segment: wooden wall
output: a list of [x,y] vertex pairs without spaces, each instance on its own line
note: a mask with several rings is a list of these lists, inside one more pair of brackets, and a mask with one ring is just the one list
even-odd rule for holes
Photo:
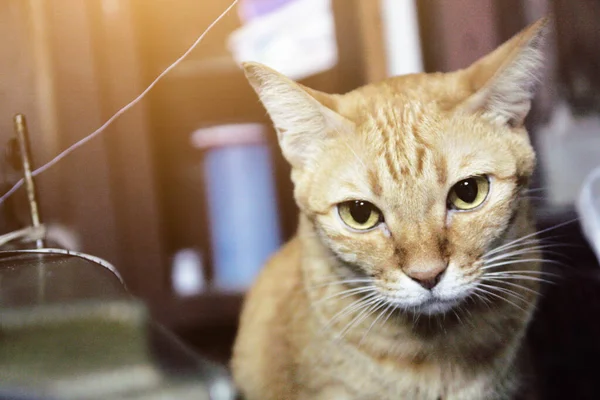
[[[30,127],[34,162],[38,166],[99,127],[110,115],[142,89],[138,70],[135,39],[133,35],[127,1],[82,1],[7,0],[0,3],[0,28],[4,39],[0,47],[1,60],[0,65],[0,148],[12,134],[11,116],[18,112],[26,114]],[[132,291],[143,296],[154,294],[159,288],[152,286],[157,279],[151,277],[162,262],[162,253],[151,161],[149,157],[145,111],[143,104],[127,114],[101,136],[67,157],[37,179],[44,221],[64,225],[78,235],[84,251],[105,258],[119,267]],[[5,172],[4,187],[12,184],[18,176],[4,163],[1,168]],[[15,196],[4,208],[12,211],[15,204],[22,204],[22,196]],[[115,9],[105,8],[112,3]],[[23,216],[19,222],[27,222]]]

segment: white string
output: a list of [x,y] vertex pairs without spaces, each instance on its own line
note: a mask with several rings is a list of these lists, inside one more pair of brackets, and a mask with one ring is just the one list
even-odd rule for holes
[[21,239],[25,239],[31,241],[35,241],[39,239],[43,239],[46,235],[46,229],[43,224],[39,226],[31,226],[7,233],[0,236],[0,247],[15,240]]
[[[95,131],[72,145],[63,151],[50,161],[33,171],[31,175],[36,176],[44,172],[56,164],[65,157],[85,144],[100,134],[119,117],[142,100],[151,89],[167,74],[173,69],[191,53],[203,39],[208,32],[237,4],[238,0],[234,0],[230,6],[217,17],[185,52],[174,62],[155,78],[155,80],[141,93],[133,100],[119,110]],[[24,180],[20,179],[10,190],[0,197],[0,205],[23,185]]]

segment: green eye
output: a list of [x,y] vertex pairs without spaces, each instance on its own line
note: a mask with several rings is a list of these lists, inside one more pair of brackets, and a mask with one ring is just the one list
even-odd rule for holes
[[470,210],[476,208],[484,202],[489,192],[490,186],[488,178],[484,175],[480,175],[467,178],[456,183],[451,189],[448,196],[448,207],[452,209],[465,210]]
[[366,201],[358,200],[353,201],[347,201],[338,205],[338,212],[343,222],[351,228],[358,230],[368,230],[379,224],[382,220],[382,215],[380,210],[372,204]]

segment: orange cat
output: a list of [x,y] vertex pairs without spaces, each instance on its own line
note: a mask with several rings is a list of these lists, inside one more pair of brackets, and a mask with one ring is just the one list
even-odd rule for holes
[[283,154],[290,163],[300,217],[298,233],[266,266],[246,300],[232,363],[236,383],[247,400],[292,399],[458,399],[513,399],[518,395],[533,399],[528,380],[526,350],[522,340],[536,303],[540,271],[539,256],[527,200],[521,196],[535,165],[535,155],[523,124],[541,74],[546,21],[541,20],[465,70],[444,74],[419,74],[397,77],[363,87],[343,95],[328,95],[305,87],[260,64],[246,63],[243,69],[274,122]]

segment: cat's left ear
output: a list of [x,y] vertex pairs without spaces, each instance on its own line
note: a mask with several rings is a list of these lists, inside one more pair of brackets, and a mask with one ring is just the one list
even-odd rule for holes
[[548,18],[543,18],[527,28],[499,47],[494,51],[473,64],[465,71],[474,92],[470,97],[459,106],[461,110],[472,113],[476,112],[495,123],[516,127],[522,126],[525,118],[529,112],[536,88],[542,77],[544,70],[544,46],[547,36],[549,23]]
[[277,133],[279,142],[283,155],[294,168],[303,169],[315,165],[314,161],[325,149],[329,140],[352,129],[352,123],[334,111],[335,107],[335,98],[331,95],[310,89],[259,63],[242,63],[248,81],[257,93],[272,120]]

